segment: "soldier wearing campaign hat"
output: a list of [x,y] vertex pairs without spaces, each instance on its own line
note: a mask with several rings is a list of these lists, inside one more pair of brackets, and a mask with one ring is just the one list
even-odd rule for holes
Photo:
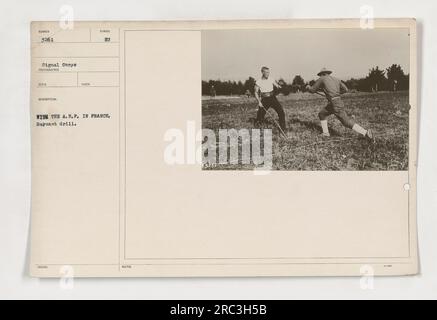
[[328,101],[328,105],[319,112],[319,118],[321,122],[322,132],[322,136],[330,136],[329,132],[327,119],[330,115],[334,114],[344,126],[353,130],[370,140],[374,141],[374,136],[372,131],[363,128],[347,115],[344,109],[344,104],[341,98],[341,94],[348,92],[347,86],[340,80],[332,76],[331,77],[332,71],[323,67],[318,74],[319,78],[312,87],[308,86],[307,89],[312,93],[323,92]]

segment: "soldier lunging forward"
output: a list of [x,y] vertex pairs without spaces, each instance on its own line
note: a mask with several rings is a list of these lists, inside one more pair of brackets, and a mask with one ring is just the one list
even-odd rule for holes
[[324,68],[318,73],[319,78],[312,87],[307,87],[310,93],[315,93],[322,90],[328,101],[328,105],[319,112],[319,118],[321,122],[322,132],[323,130],[322,136],[329,136],[328,124],[327,119],[329,115],[334,114],[344,126],[353,130],[370,140],[374,141],[374,135],[370,129],[367,130],[362,127],[347,115],[344,109],[344,104],[341,98],[341,94],[347,92],[348,90],[347,86],[340,80],[330,75],[333,72]]

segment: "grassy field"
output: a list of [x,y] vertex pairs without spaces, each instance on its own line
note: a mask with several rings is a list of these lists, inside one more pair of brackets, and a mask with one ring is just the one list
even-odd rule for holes
[[[288,140],[281,138],[278,129],[267,113],[265,123],[260,126],[254,126],[254,120],[256,116],[257,104],[255,98],[239,97],[217,97],[213,99],[202,98],[202,127],[216,131],[220,129],[236,129],[269,128],[273,130],[273,169],[278,170],[408,170],[408,112],[409,108],[408,99],[408,92],[383,92],[379,93],[351,93],[343,96],[346,112],[365,128],[370,128],[375,132],[376,142],[372,144],[353,131],[345,128],[341,124],[333,115],[329,119],[331,138],[324,138],[320,136],[321,130],[317,115],[320,109],[327,104],[324,98],[309,94],[292,94],[288,96],[277,96],[283,106],[286,113],[287,125],[290,136]],[[233,169],[248,170],[253,169],[253,165],[239,165],[221,165],[205,168],[218,170]],[[277,119],[275,111],[270,109],[271,114]]]

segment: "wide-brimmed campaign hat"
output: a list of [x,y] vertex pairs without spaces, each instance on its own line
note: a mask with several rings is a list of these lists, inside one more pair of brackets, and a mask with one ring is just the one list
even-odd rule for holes
[[320,76],[322,74],[330,74],[333,72],[331,71],[326,68],[322,68],[321,71],[316,75]]

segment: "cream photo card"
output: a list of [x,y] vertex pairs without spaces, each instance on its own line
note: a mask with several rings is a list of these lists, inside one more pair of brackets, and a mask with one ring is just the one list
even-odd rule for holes
[[411,275],[418,273],[416,216],[417,114],[416,23],[414,19],[377,19],[371,27],[358,20],[199,21],[173,22],[76,22],[70,25],[57,22],[33,22],[31,26],[32,55],[31,86],[32,183],[31,275],[35,277],[61,277],[67,273],[77,277],[203,277]]

